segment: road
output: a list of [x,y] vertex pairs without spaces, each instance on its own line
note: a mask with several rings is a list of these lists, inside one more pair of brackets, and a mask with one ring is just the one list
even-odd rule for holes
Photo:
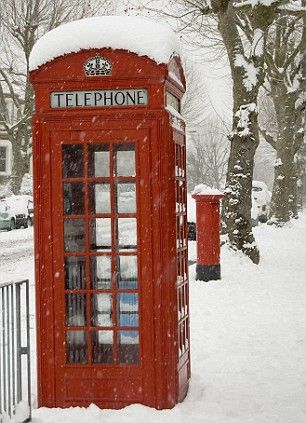
[[28,228],[26,229],[17,229],[9,232],[5,231],[0,231],[0,283],[18,279],[28,279],[33,280],[33,259],[34,255],[33,248],[33,228]]

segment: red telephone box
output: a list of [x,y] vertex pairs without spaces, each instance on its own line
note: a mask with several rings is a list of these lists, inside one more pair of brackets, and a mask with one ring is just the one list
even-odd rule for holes
[[38,371],[38,406],[56,407],[85,406],[94,403],[104,408],[119,408],[132,403],[140,403],[160,409],[172,407],[186,396],[190,375],[186,195],[186,157],[184,124],[179,115],[179,107],[185,84],[179,57],[174,57],[166,64],[158,64],[147,57],[120,49],[100,48],[62,55],[32,71],[31,78],[35,90],[36,111],[33,118],[33,151],[35,190],[35,245]]

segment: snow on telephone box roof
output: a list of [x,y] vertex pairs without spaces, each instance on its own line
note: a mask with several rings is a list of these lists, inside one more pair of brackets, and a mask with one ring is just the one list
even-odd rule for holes
[[141,56],[147,56],[158,64],[164,63],[168,63],[172,55],[180,54],[180,49],[179,42],[174,32],[165,24],[156,22],[146,18],[141,17],[121,16],[101,16],[88,18],[67,23],[52,30],[44,35],[37,41],[32,50],[30,57],[30,69],[31,71],[52,60],[63,55],[71,53],[75,53],[85,49],[102,48],[123,49],[137,54]]

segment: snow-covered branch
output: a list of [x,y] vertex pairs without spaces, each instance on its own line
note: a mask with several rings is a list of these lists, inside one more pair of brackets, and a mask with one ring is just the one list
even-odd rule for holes
[[268,132],[266,130],[259,127],[259,131],[262,136],[268,144],[270,144],[275,150],[276,148],[276,141],[274,137]]

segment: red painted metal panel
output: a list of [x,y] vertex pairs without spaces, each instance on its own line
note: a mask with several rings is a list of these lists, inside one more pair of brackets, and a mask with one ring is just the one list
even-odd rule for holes
[[192,196],[196,202],[197,239],[197,263],[201,265],[215,265],[220,263],[220,234],[219,236],[220,228],[220,200],[223,195],[204,195],[196,194]]

